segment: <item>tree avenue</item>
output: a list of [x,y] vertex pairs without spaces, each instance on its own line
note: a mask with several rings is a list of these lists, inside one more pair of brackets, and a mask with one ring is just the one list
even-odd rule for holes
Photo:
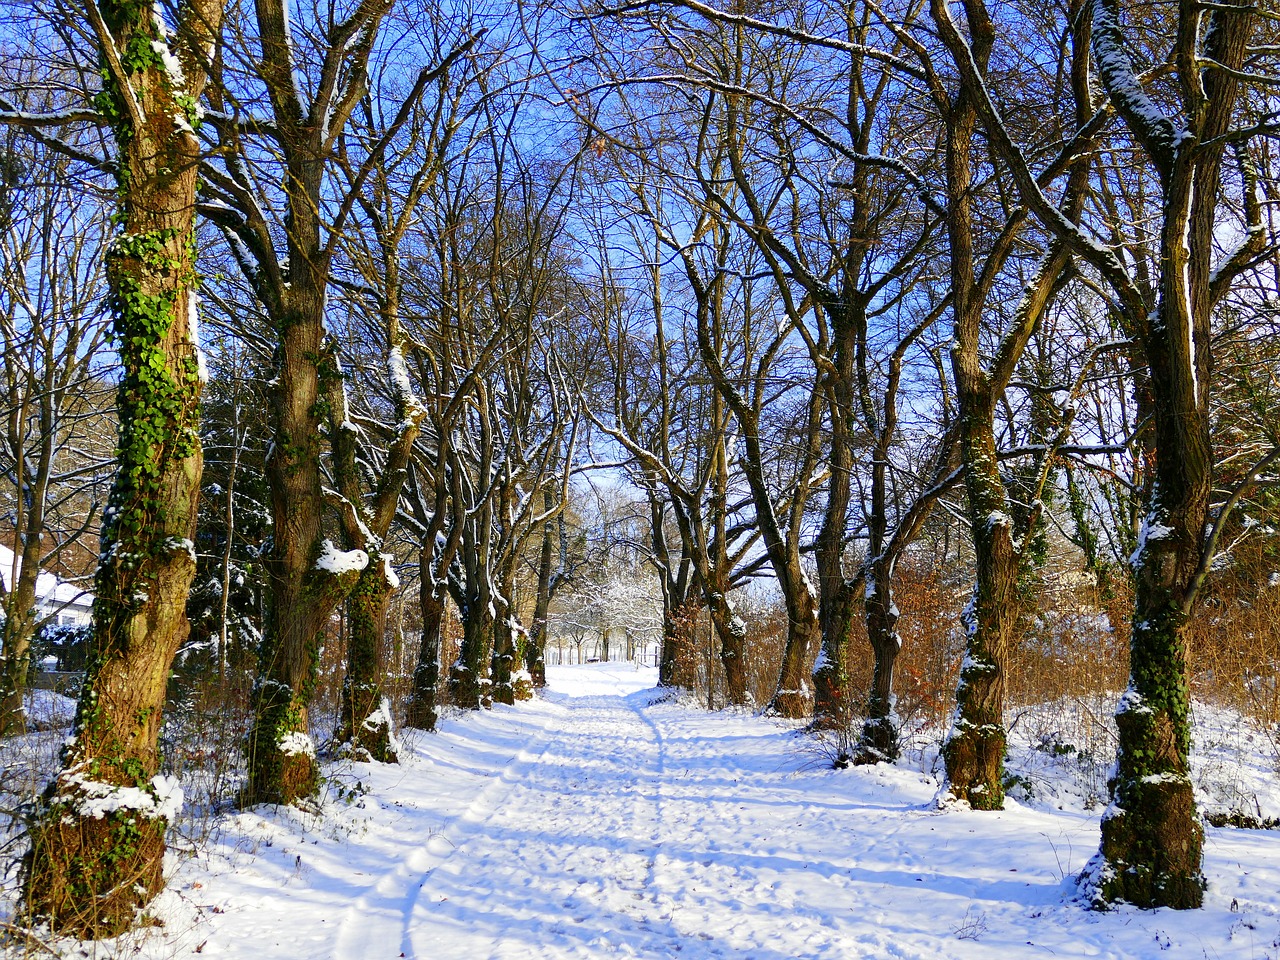
[[[1082,905],[1197,908],[1205,898],[1204,836],[1191,765],[1191,702],[1229,682],[1258,713],[1279,651],[1247,616],[1275,583],[1279,433],[1270,422],[1280,371],[1280,51],[1267,5],[1072,0],[1056,8],[966,0],[819,1],[796,8],[674,0],[446,9],[418,0],[253,0],[230,17],[222,0],[87,0],[75,9],[0,0],[8,62],[0,63],[0,416],[0,544],[14,553],[0,585],[0,737],[34,737],[31,687],[82,679],[72,732],[27,819],[21,917],[80,938],[115,937],[139,920],[162,885],[166,835],[183,808],[181,738],[209,723],[210,803],[312,805],[349,787],[326,781],[328,761],[397,763],[396,723],[426,731],[535,696],[551,664],[624,658],[654,668],[664,695],[793,719],[834,767],[892,762],[927,740],[940,758],[938,805],[992,811],[1031,788],[1009,772],[1019,712],[1084,694],[1119,699],[1099,851],[1076,879]],[[78,652],[65,631],[93,569],[92,627]],[[1094,671],[1055,686],[1042,682],[1078,643]],[[104,505],[97,492],[106,454],[92,436],[115,417],[119,433]],[[201,324],[213,374],[203,427]]]

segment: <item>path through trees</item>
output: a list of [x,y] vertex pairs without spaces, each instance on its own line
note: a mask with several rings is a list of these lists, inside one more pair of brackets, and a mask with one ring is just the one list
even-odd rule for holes
[[183,937],[181,910],[194,911],[188,948],[169,942],[169,957],[203,942],[202,956],[253,956],[260,960],[433,958],[848,958],[1150,956],[1162,942],[1161,956],[1197,957],[1231,942],[1243,916],[1269,937],[1276,932],[1269,906],[1280,871],[1266,866],[1266,832],[1211,830],[1205,868],[1211,882],[1203,912],[1087,912],[1065,899],[1062,878],[1077,871],[1095,848],[1098,811],[1015,804],[996,814],[935,805],[938,779],[910,763],[832,771],[790,727],[740,712],[711,713],[657,697],[656,672],[621,663],[549,668],[548,694],[520,706],[444,718],[439,734],[410,739],[401,765],[354,764],[333,771],[349,798],[318,820],[284,807],[239,813],[199,861],[188,861],[158,906],[166,917],[166,936]]

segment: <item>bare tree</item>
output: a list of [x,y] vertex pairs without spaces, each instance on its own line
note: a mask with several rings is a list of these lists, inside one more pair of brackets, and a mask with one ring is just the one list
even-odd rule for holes
[[[375,156],[365,189],[359,182],[364,169],[345,170],[369,229],[355,232],[348,248],[362,282],[358,292],[372,298],[377,328],[370,337],[356,332],[357,342],[386,344],[391,428],[387,430],[375,416],[369,425],[387,435],[375,449],[362,440],[364,433],[347,407],[346,391],[339,380],[328,381],[329,434],[333,450],[333,474],[346,549],[366,552],[372,558],[346,600],[347,667],[336,739],[359,756],[390,763],[397,759],[389,704],[382,695],[383,647],[387,608],[399,581],[391,566],[393,555],[383,549],[397,509],[414,443],[427,409],[415,393],[404,351],[409,345],[402,328],[402,248],[417,214],[418,202],[433,183],[459,123],[462,85],[451,79],[451,67],[469,51],[475,38],[438,37],[434,57],[440,65],[420,73],[412,92],[377,90],[364,98],[358,120],[349,126],[347,138],[365,140],[365,149],[343,148],[341,156]],[[375,146],[386,131],[398,131],[400,139],[388,149]],[[387,103],[399,104],[399,117],[378,116]],[[434,86],[436,96],[428,100],[424,91]],[[379,74],[382,83],[390,83],[386,72]],[[457,72],[471,74],[464,64]]]
[[[270,397],[274,440],[267,462],[274,522],[273,551],[267,569],[271,600],[255,692],[255,720],[249,740],[250,778],[244,795],[249,802],[292,802],[312,795],[318,784],[318,768],[308,730],[308,707],[318,661],[320,633],[370,563],[364,548],[340,550],[324,535],[323,522],[330,503],[352,529],[364,504],[353,489],[326,491],[322,463],[327,429],[342,403],[342,377],[335,340],[326,330],[326,307],[334,260],[362,192],[397,133],[413,116],[412,106],[435,74],[424,66],[383,132],[357,157],[336,155],[343,133],[366,92],[369,64],[392,0],[359,0],[344,17],[332,3],[327,13],[317,9],[315,22],[293,23],[286,0],[256,0],[256,37],[241,37],[244,46],[226,48],[210,118],[219,138],[218,163],[206,165],[202,212],[221,229],[240,268],[269,319],[276,336],[275,372]],[[348,484],[352,453],[340,428],[329,438]],[[265,194],[259,186],[275,176],[279,192]],[[341,186],[334,172],[346,170]]]
[[[92,185],[75,176],[75,163],[32,142],[10,127],[3,148],[3,188],[0,194],[0,330],[5,360],[0,377],[0,470],[5,484],[2,496],[12,525],[3,536],[15,546],[13,568],[4,571],[7,588],[0,584],[0,737],[25,731],[24,699],[33,637],[44,624],[58,621],[57,598],[50,597],[37,610],[37,581],[50,569],[66,578],[75,565],[70,553],[78,539],[88,541],[97,518],[93,496],[81,518],[71,516],[100,471],[105,470],[110,451],[95,450],[89,434],[106,426],[108,390],[94,359],[109,333],[102,302],[101,239],[108,227],[99,207],[76,210],[74,204]],[[60,529],[68,519],[77,526]]]
[[[1134,66],[1149,50],[1123,23],[1119,3],[1094,0],[1074,26],[1077,65],[1087,40],[1114,113],[1156,174],[1160,200],[1150,259],[1134,256],[1143,248],[1105,245],[1045,197],[1046,175],[1035,175],[981,74],[982,62],[937,4],[935,16],[961,74],[974,121],[979,120],[1017,185],[1020,199],[1055,237],[1054,247],[1074,253],[1103,279],[1125,324],[1140,341],[1149,374],[1155,472],[1147,492],[1143,530],[1134,559],[1136,599],[1131,641],[1131,685],[1117,712],[1120,737],[1117,770],[1111,782],[1113,804],[1103,821],[1101,851],[1085,872],[1085,886],[1096,903],[1124,900],[1145,906],[1196,907],[1202,902],[1201,837],[1188,770],[1189,732],[1185,627],[1210,565],[1228,511],[1238,495],[1228,497],[1210,523],[1213,467],[1208,409],[1214,369],[1210,346],[1213,311],[1239,276],[1262,257],[1267,249],[1249,142],[1275,132],[1264,117],[1241,115],[1242,96],[1251,84],[1273,85],[1277,72],[1273,45],[1250,46],[1262,23],[1252,6],[1225,4],[1208,11],[1179,9],[1156,31],[1169,45],[1168,69],[1175,81],[1156,95],[1154,82]],[[1242,200],[1233,214],[1243,240],[1219,253],[1218,213],[1228,209],[1221,196],[1227,149],[1235,151]],[[971,37],[994,37],[989,13],[980,0],[965,3]],[[1247,473],[1239,491],[1280,454],[1271,450]],[[1076,96],[1078,117],[1087,112],[1088,98],[1082,91]]]

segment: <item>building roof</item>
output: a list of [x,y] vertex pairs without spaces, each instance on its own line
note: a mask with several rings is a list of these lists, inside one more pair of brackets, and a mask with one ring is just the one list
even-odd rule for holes
[[[38,601],[47,605],[86,607],[92,606],[94,598],[91,593],[72,583],[62,580],[50,572],[41,572],[37,577],[36,596]],[[16,575],[21,569],[21,562],[12,549],[0,543],[0,577],[6,593],[12,590]]]

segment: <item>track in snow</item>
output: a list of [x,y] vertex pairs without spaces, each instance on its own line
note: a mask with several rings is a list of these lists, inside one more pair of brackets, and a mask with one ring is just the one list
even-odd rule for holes
[[660,783],[662,765],[660,741],[636,698],[590,697],[570,701],[555,719],[555,732],[543,731],[470,806],[424,846],[416,846],[349,911],[338,936],[338,960],[403,955],[410,958],[595,957],[615,948],[620,955],[669,955],[679,951],[681,934],[670,924],[671,906],[662,902],[655,870],[656,853],[661,844]]
[[650,703],[657,691],[637,691],[649,676],[597,666],[564,674],[565,690],[517,707],[452,717],[439,736],[420,736],[405,766],[361,765],[334,774],[366,779],[370,790],[352,809],[331,808],[317,835],[294,815],[267,810],[239,815],[255,854],[227,856],[228,871],[188,885],[185,896],[204,913],[194,931],[203,957],[262,960],[524,960],[611,960],[615,957],[778,960],[974,960],[1097,957],[1113,960],[1260,958],[1279,930],[1272,835],[1211,831],[1207,847],[1210,882],[1206,911],[1091,914],[1069,900],[1069,877],[1097,845],[1097,812],[1039,810],[1018,804],[994,814],[935,808],[935,778],[906,764],[834,772],[802,754],[808,741],[761,719],[731,712],[709,714],[674,703]]
[[[832,927],[828,913],[808,908],[809,897],[849,897],[847,874],[817,857],[809,864],[778,835],[794,816],[811,819],[830,815],[829,809],[796,808],[762,784],[755,799],[734,762],[732,744],[713,738],[684,736],[679,725],[664,735],[662,721],[651,716],[647,692],[624,697],[592,696],[561,701],[554,717],[464,811],[428,840],[406,836],[403,858],[348,910],[337,936],[336,960],[487,958],[703,957],[739,957],[746,951],[759,960],[789,960],[798,942],[810,957],[845,957],[851,943]],[[778,822],[778,808],[788,808],[787,822]]]

